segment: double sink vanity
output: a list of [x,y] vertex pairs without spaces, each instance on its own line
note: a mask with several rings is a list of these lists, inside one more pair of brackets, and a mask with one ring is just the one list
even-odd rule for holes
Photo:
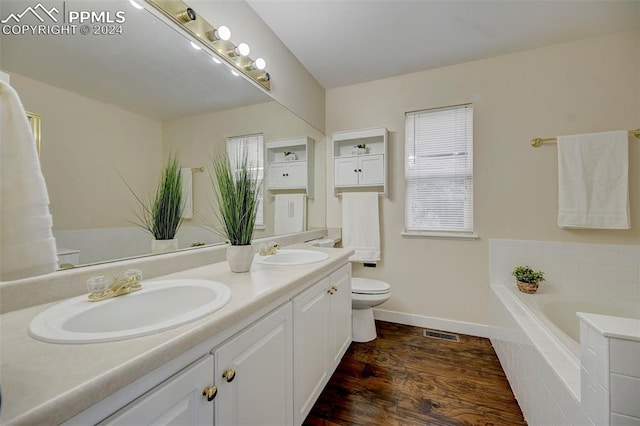
[[257,257],[249,273],[233,274],[224,260],[140,281],[143,288],[135,293],[96,302],[88,302],[86,295],[11,311],[1,315],[0,382],[2,397],[0,422],[4,424],[140,424],[165,423],[234,425],[239,424],[301,424],[329,379],[351,342],[350,250],[313,247],[308,243],[285,248],[270,256]]

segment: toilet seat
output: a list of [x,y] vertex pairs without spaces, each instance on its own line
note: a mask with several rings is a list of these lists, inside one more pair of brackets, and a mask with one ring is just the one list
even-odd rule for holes
[[373,279],[365,278],[360,278],[356,277],[351,279],[351,292],[355,294],[371,295],[386,294],[390,292],[390,285],[385,282]]

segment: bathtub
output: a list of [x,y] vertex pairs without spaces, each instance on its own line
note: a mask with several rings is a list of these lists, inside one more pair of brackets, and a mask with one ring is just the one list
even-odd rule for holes
[[510,292],[514,293],[542,324],[550,330],[559,341],[563,345],[576,357],[580,358],[580,321],[576,313],[580,312],[636,319],[640,319],[640,308],[638,304],[625,301],[620,299],[599,297],[586,295],[578,296],[556,293],[543,289],[540,293],[532,294],[526,294],[519,291],[514,287],[508,287]]
[[[580,321],[576,313],[584,312],[610,316],[640,319],[640,308],[638,304],[619,300],[600,297],[570,296],[565,293],[555,292],[549,287],[542,286],[540,292],[532,295],[519,292],[515,286],[493,285],[490,291],[490,338],[514,393],[529,424],[534,425],[572,425],[593,424],[589,419],[594,417],[587,405],[593,405],[581,396],[581,376],[584,381],[584,368],[581,360]],[[606,419],[610,418],[608,406],[601,409],[606,411]]]

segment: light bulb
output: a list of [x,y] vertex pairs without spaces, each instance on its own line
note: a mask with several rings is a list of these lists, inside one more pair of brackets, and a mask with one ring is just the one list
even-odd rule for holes
[[241,43],[237,46],[236,51],[236,53],[241,56],[248,56],[250,53],[250,49],[247,43]]
[[262,58],[258,58],[254,61],[254,65],[256,69],[260,70],[264,70],[266,67],[266,61]]
[[199,50],[203,49],[202,48],[192,41],[190,43],[193,49]]
[[226,41],[230,39],[231,37],[231,32],[229,28],[225,26],[220,26],[218,29],[214,30],[214,34],[217,39]]
[[142,6],[135,1],[133,0],[129,0],[130,3],[134,8],[139,9],[143,9],[143,6]]

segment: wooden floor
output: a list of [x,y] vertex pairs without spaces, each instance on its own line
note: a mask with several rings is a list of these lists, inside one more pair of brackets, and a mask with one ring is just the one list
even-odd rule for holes
[[517,425],[526,424],[489,340],[460,334],[460,343],[423,337],[421,328],[377,321],[378,339],[368,343],[353,343],[304,423],[308,425]]

